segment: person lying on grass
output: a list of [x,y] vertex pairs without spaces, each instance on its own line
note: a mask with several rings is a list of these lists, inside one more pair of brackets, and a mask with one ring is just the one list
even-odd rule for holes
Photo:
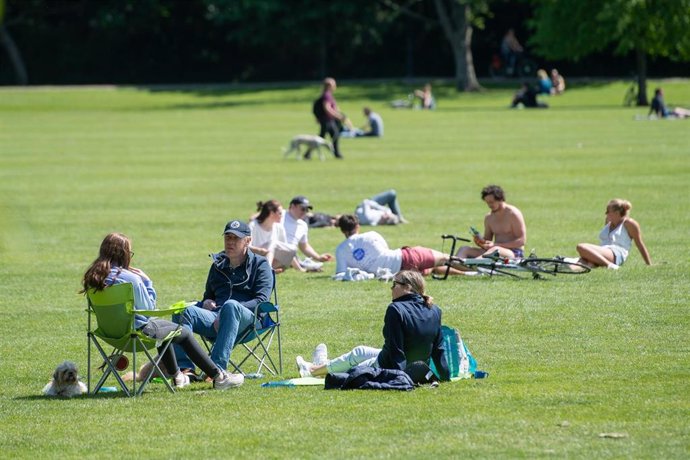
[[[448,263],[450,256],[432,249],[420,246],[391,249],[383,236],[374,231],[360,233],[360,226],[359,219],[353,215],[343,215],[338,220],[338,226],[346,238],[336,249],[336,274],[346,272],[348,268],[355,268],[375,275],[379,269],[388,269],[392,273],[396,273],[401,270],[416,270],[427,276],[434,267],[439,267]],[[463,272],[456,270],[453,274],[468,274],[476,272]]]
[[449,370],[445,350],[442,344],[442,310],[433,303],[433,298],[425,294],[425,282],[420,272],[404,270],[396,274],[391,289],[392,302],[388,305],[385,315],[383,328],[384,344],[382,349],[361,345],[356,347],[349,352],[331,360],[327,359],[327,349],[325,344],[318,344],[310,362],[305,361],[300,355],[296,357],[297,366],[301,377],[322,377],[329,373],[346,372],[355,366],[364,366],[387,369],[405,370],[409,364],[419,361],[429,364],[431,359],[439,373],[440,380],[449,381]]

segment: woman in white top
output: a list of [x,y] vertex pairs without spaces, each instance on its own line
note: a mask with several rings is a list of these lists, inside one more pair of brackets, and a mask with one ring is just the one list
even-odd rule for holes
[[257,208],[258,214],[255,219],[251,221],[249,225],[251,232],[251,243],[249,247],[254,253],[265,256],[275,271],[279,273],[291,265],[300,270],[302,270],[296,258],[296,247],[288,244],[285,229],[281,222],[283,210],[282,205],[276,200],[270,200],[266,202],[257,202]]
[[580,256],[579,262],[595,267],[606,267],[610,269],[617,269],[624,263],[628,256],[632,241],[634,241],[647,266],[652,264],[649,253],[643,241],[640,226],[634,219],[627,216],[632,207],[629,201],[618,199],[613,199],[607,204],[606,213],[606,223],[599,236],[601,245],[582,243],[577,246],[577,250]]

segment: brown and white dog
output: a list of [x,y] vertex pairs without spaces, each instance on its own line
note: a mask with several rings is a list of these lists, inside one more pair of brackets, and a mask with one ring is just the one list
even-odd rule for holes
[[80,395],[88,392],[86,385],[79,380],[76,364],[70,361],[65,361],[57,367],[53,375],[53,379],[43,388],[43,394],[47,396],[53,396],[70,397]]
[[315,135],[301,134],[303,135],[298,135],[292,138],[288,147],[283,149],[284,154],[284,158],[288,157],[294,151],[297,159],[302,159],[303,155],[300,149],[303,145],[307,147],[305,155],[315,150],[316,150],[321,161],[325,159],[320,147],[324,147],[333,153],[333,147],[332,143],[319,136]]

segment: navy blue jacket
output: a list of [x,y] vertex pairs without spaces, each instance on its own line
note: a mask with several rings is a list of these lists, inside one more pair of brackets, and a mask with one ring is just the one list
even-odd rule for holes
[[203,300],[210,299],[215,301],[216,305],[221,306],[229,299],[234,299],[253,312],[258,304],[269,300],[273,287],[273,272],[265,257],[259,256],[248,250],[245,262],[234,269],[230,266],[229,260],[224,252],[210,254],[213,261],[208,274]]
[[425,305],[423,297],[418,294],[408,294],[398,298],[389,305],[386,311],[383,330],[384,345],[378,357],[378,362],[381,368],[405,370],[408,364],[418,361],[428,362],[432,358],[441,380],[449,380],[449,371],[442,338],[441,323],[442,312],[438,306],[434,305],[430,308]]

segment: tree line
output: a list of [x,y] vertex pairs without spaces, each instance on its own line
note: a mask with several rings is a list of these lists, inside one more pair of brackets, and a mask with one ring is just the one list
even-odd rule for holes
[[209,0],[0,0],[0,84],[173,83],[308,80],[334,74],[340,78],[377,78],[435,76],[454,77],[458,90],[477,91],[507,28],[514,28],[532,57],[544,67],[558,65],[567,75],[608,76],[638,75],[642,86],[648,72],[677,75],[690,57],[690,0],[406,0]]

